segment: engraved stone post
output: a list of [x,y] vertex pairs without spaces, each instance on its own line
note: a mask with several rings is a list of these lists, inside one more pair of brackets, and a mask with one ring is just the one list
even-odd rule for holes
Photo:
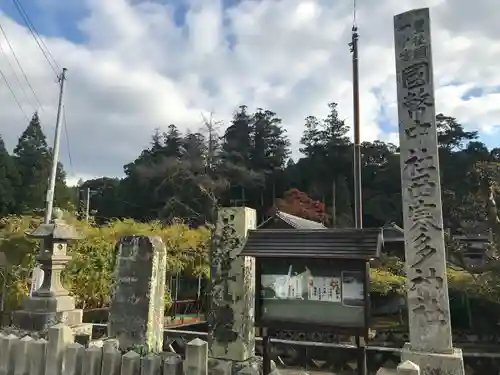
[[108,327],[109,331],[109,337],[117,337],[121,349],[128,350],[135,349],[140,350],[144,349],[148,352],[158,353],[162,351],[163,343],[165,279],[166,261],[166,249],[161,237],[129,236],[121,238],[117,245],[117,254],[115,270],[115,283],[113,288]]
[[462,354],[460,350],[453,349],[447,279],[438,154],[435,114],[429,8],[423,8],[396,15],[394,19],[397,86],[401,162],[402,194],[404,225],[406,266],[408,281],[408,301],[410,340],[402,354],[402,361],[409,360],[420,366],[422,375],[429,375],[439,370],[441,374],[464,374]]
[[245,361],[255,355],[254,306],[255,259],[251,258],[238,256],[242,249],[248,230],[255,229],[256,225],[256,210],[242,207],[220,209],[215,234],[215,243],[211,255],[211,306],[208,319],[209,329],[209,356],[215,358],[234,361]]
[[[43,285],[29,297],[25,298],[23,310],[17,311],[13,314],[13,323],[21,329],[31,331],[46,331],[49,327],[62,322],[70,326],[82,326],[83,311],[75,308],[75,300],[63,286],[61,280],[61,273],[72,258],[66,254],[68,242],[74,240],[81,239],[82,235],[71,225],[67,224],[62,218],[62,211],[57,208],[54,212],[55,219],[49,224],[42,224],[31,232],[25,234],[29,237],[42,240],[40,252],[37,258],[44,272]],[[91,329],[91,325],[87,326]]]

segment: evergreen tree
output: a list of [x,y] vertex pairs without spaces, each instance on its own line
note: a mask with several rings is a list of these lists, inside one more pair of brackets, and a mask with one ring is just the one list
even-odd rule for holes
[[[46,203],[46,196],[51,169],[52,158],[52,154],[47,144],[46,138],[42,130],[38,114],[35,111],[28,126],[22,134],[14,151],[17,168],[19,172],[21,189],[18,189],[17,196],[17,211],[21,213],[37,211],[43,211]],[[70,192],[65,183],[65,173],[61,163],[58,163],[56,178],[54,205],[63,208],[68,208],[71,204]]]
[[314,116],[308,116],[305,120],[305,129],[302,136],[300,142],[304,147],[300,148],[300,151],[308,158],[313,158],[319,155],[324,155],[324,146],[322,143],[322,137],[321,124],[319,120]]
[[271,172],[283,168],[287,160],[290,153],[290,142],[284,133],[286,133],[281,124],[282,120],[276,116],[274,112],[267,110],[258,109],[252,118],[252,147],[250,151],[249,158],[251,165],[254,170],[259,170]]
[[164,142],[164,146],[161,154],[166,157],[180,157],[183,152],[183,141],[182,136],[177,127],[173,124],[168,126],[168,131],[163,134]]
[[[255,171],[262,176],[263,180],[261,184],[250,190],[247,194],[250,202],[256,206],[264,208],[273,203],[276,197],[276,187],[279,182],[279,177],[284,167],[290,152],[290,142],[285,134],[286,132],[281,125],[282,121],[274,112],[268,110],[258,109],[251,118],[251,148],[249,157],[250,167]],[[265,211],[261,209],[258,213],[265,216]]]
[[14,213],[16,208],[16,197],[15,195],[16,191],[19,187],[19,176],[16,169],[16,166],[12,157],[8,152],[1,136],[0,137],[0,217],[3,216]]
[[188,132],[182,139],[183,158],[190,161],[202,163],[204,164],[206,162],[208,151],[209,146],[207,141],[203,135],[199,133],[192,133]]
[[441,113],[436,116],[436,124],[438,135],[438,143],[440,147],[448,151],[457,150],[461,149],[467,142],[477,139],[477,131],[468,132],[464,130],[463,126],[457,122],[456,118],[444,115]]
[[[305,129],[300,143],[304,146],[300,149],[306,156],[304,162],[298,163],[300,167],[308,186],[304,188],[316,199],[319,199],[326,203],[329,208],[333,207],[333,189],[337,190],[336,196],[338,201],[350,202],[351,196],[339,196],[339,189],[337,185],[352,180],[352,145],[346,135],[350,128],[339,117],[336,103],[328,103],[329,113],[325,119],[320,120],[313,116],[306,117]],[[340,206],[337,206],[336,213],[336,218],[353,215],[341,210]],[[349,202],[346,207],[352,207]]]
[[223,143],[222,147],[224,160],[233,164],[248,167],[248,162],[251,149],[251,116],[248,114],[246,106],[240,106],[238,111],[234,114],[232,124],[227,129],[223,138]]
[[252,188],[263,185],[265,180],[262,172],[254,170],[252,166],[251,156],[252,152],[252,115],[248,113],[246,106],[240,106],[238,110],[234,114],[231,125],[227,128],[223,138],[220,164],[218,169],[229,183],[229,188],[222,198],[224,204],[231,205],[236,201],[245,201],[246,204],[252,204],[252,200],[256,197],[248,197]]
[[[303,157],[295,161],[288,159],[288,143],[279,117],[270,110],[258,109],[252,114],[244,105],[238,108],[222,139],[217,136],[212,123],[206,121],[204,135],[188,132],[183,134],[173,125],[165,133],[155,132],[150,146],[132,163],[127,166],[127,177],[119,183],[123,200],[130,203],[123,209],[123,215],[141,219],[182,217],[195,225],[210,220],[214,205],[245,204],[257,209],[259,220],[288,189],[296,188],[325,205],[330,217],[334,212],[336,227],[352,226],[353,147],[347,136],[349,128],[339,117],[337,105],[331,102],[328,115],[323,119],[312,116],[306,118],[304,134],[301,140]],[[440,164],[445,226],[454,230],[460,229],[460,220],[467,217],[483,220],[485,215],[478,215],[484,208],[484,198],[478,199],[478,181],[473,172],[476,165],[483,162],[499,162],[499,149],[488,150],[483,143],[476,141],[474,132],[465,132],[457,120],[443,115],[437,115],[440,139]],[[380,140],[362,144],[362,175],[364,222],[366,227],[378,227],[390,222],[402,223],[400,168],[400,156],[396,147]]]
[[97,179],[84,181],[79,187],[80,197],[80,204],[81,208],[85,207],[87,198],[86,193],[88,187],[90,190],[90,202],[89,206],[91,214],[97,223],[105,223],[108,219],[117,218],[123,216],[123,202],[120,189],[120,180],[116,178],[103,177]]

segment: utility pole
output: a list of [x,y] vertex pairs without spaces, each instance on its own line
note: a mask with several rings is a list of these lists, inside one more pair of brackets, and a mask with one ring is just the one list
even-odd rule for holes
[[91,190],[88,186],[86,189],[86,197],[85,216],[85,220],[88,224],[89,221],[90,207],[90,202]]
[[[361,153],[360,130],[359,79],[358,54],[358,29],[356,25],[356,2],[354,1],[354,17],[352,31],[352,40],[349,44],[352,55],[353,81],[353,104],[354,112],[353,116],[354,124],[354,156],[353,160],[354,168],[354,187],[355,209],[355,228],[363,229],[363,221],[361,173]],[[356,344],[358,351],[357,361],[358,375],[367,375],[366,335],[361,336],[357,334],[356,339]]]
[[352,40],[349,44],[352,55],[353,81],[353,104],[354,112],[353,116],[354,122],[354,164],[354,180],[355,222],[355,228],[363,228],[362,207],[362,197],[361,174],[361,153],[360,130],[360,120],[359,97],[359,81],[358,58],[358,39],[357,26],[353,24],[352,31]]
[[64,88],[64,83],[66,79],[66,73],[67,69],[63,67],[61,75],[58,78],[60,86],[59,98],[58,105],[56,121],[56,126],[53,150],[52,168],[46,198],[46,208],[44,218],[44,223],[49,224],[51,220],[52,216],[54,196],[55,186],[57,171],[59,155],[60,144],[61,130],[61,113],[63,104]]
[[337,212],[336,203],[336,194],[337,196],[336,189],[336,177],[334,177],[332,185],[332,227],[335,228],[337,227],[337,219],[336,210]]

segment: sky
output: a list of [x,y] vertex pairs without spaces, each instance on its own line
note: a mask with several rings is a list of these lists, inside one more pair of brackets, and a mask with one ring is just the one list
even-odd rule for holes
[[[352,124],[352,64],[348,46],[353,22],[353,2],[348,0],[88,0],[71,1],[51,0],[19,0],[57,64],[52,63],[57,73],[63,67],[68,68],[64,99],[65,127],[61,139],[61,157],[70,181],[106,176],[123,176],[123,165],[135,159],[148,144],[154,129],[166,129],[169,124],[175,124],[182,130],[198,131],[202,125],[202,115],[211,114],[226,127],[235,109],[244,103],[251,110],[262,108],[273,110],[282,118],[297,158],[305,116],[326,117],[328,102],[338,102],[340,117]],[[490,147],[500,146],[500,25],[497,21],[500,3],[493,0],[357,0],[356,18],[359,30],[361,124],[361,138],[366,141],[381,140],[398,143],[395,69],[393,39],[393,15],[416,8],[429,7],[431,12],[436,111],[455,117],[469,130],[479,130],[480,139]],[[0,67],[22,107],[22,112],[0,76],[0,133],[11,151],[27,124],[26,117],[38,110],[49,144],[53,143],[59,87],[56,76],[16,9],[14,0],[2,0],[0,4],[0,23],[41,105],[36,100],[20,71],[5,37],[0,32]]]

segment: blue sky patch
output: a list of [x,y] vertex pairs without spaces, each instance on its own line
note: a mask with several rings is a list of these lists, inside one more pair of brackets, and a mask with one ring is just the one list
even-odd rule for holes
[[32,0],[17,1],[21,4],[21,12],[16,7],[16,2],[12,1],[6,1],[2,3],[1,9],[8,16],[20,25],[25,26],[25,21],[22,15],[22,10],[24,10],[32,23],[39,34],[49,37],[62,37],[75,43],[80,43],[84,42],[84,36],[78,28],[78,22],[88,14],[88,10],[82,6],[73,6],[78,2],[62,1]]
[[482,142],[491,150],[492,148],[499,147],[500,133],[500,123],[495,129],[493,132],[488,133],[480,131],[478,133],[478,141]]
[[174,22],[177,27],[181,27],[185,24],[186,18],[187,13],[189,9],[188,5],[183,1],[178,0],[180,1],[175,1]]
[[461,99],[466,101],[471,99],[474,98],[480,97],[483,95],[484,91],[484,89],[483,88],[475,87],[465,92],[461,97]]
[[474,98],[478,98],[488,94],[495,93],[499,93],[500,91],[500,86],[495,86],[497,87],[474,87],[471,89],[465,92],[461,97],[462,100],[467,101]]
[[[377,116],[377,122],[379,125],[383,133],[392,133],[396,131],[397,131],[396,124],[393,123],[389,117],[387,113],[386,107],[382,104],[381,106],[380,104],[379,110]],[[371,91],[377,98],[380,102],[380,88],[375,88],[371,89]]]

